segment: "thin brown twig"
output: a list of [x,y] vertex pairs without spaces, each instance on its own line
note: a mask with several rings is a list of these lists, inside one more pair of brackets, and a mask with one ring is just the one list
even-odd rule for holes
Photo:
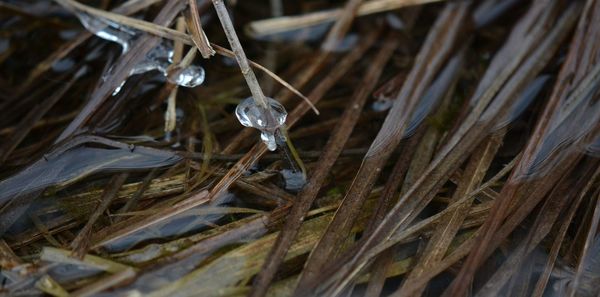
[[[344,10],[340,8],[331,10],[321,11],[306,14],[298,16],[287,16],[257,21],[250,23],[248,27],[249,34],[255,37],[279,33],[316,25],[340,19],[344,14]],[[428,3],[440,1],[440,0],[376,0],[372,1],[366,1],[356,8],[356,15],[360,16],[398,9],[404,7],[414,5],[420,5]]]
[[203,58],[208,59],[216,53],[211,46],[205,33],[202,27],[202,23],[200,17],[196,0],[188,0],[189,10],[185,14],[185,18],[187,25],[188,30],[190,33],[193,42],[200,52]]

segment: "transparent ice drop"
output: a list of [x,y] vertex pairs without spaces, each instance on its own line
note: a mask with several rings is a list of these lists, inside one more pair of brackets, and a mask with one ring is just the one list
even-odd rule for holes
[[[151,71],[158,70],[164,74],[169,66],[172,62],[173,53],[172,46],[165,41],[162,41],[161,43],[147,53],[145,59],[139,63],[131,69],[128,76],[130,76],[145,73]],[[125,82],[122,82],[121,86],[117,89],[119,90]],[[119,93],[116,89],[114,93]]]
[[93,33],[97,36],[103,39],[117,43],[121,45],[123,54],[129,50],[131,42],[138,36],[138,32],[130,28],[128,28],[110,20],[96,16],[92,16],[84,12],[76,11],[76,15],[84,27],[89,31]]
[[[131,69],[128,76],[134,75],[156,70],[160,72],[167,78],[169,82],[185,87],[195,87],[203,83],[205,76],[205,72],[203,68],[195,65],[191,65],[177,70],[173,73],[169,74],[168,68],[173,64],[173,56],[174,54],[172,42],[163,39],[157,46],[148,52],[145,59],[137,65]],[[131,43],[136,40],[141,33],[136,30],[101,17],[93,16],[84,12],[76,11],[75,13],[85,28],[100,38],[120,44],[122,48],[122,53],[125,54],[130,48]],[[123,81],[113,92],[113,96],[119,93],[126,81]]]
[[194,65],[190,65],[190,66],[180,69],[169,75],[167,77],[170,82],[177,85],[190,88],[195,87],[203,83],[205,77],[205,73],[203,68],[199,66]]
[[257,105],[252,97],[249,97],[242,101],[236,108],[236,115],[238,119],[243,126],[255,128],[261,131],[261,139],[267,146],[269,150],[274,151],[277,147],[277,143],[275,137],[275,131],[284,124],[287,116],[287,113],[285,109],[279,102],[272,98],[266,97],[267,102],[271,108],[271,112],[275,121],[274,123],[270,122],[269,118],[264,109]]
[[[169,74],[169,68],[173,62],[173,47],[169,41],[163,40],[159,45],[151,50],[146,56],[145,60],[140,63],[131,69],[129,76],[140,74],[155,70],[161,72],[171,83],[190,88],[195,87],[203,83],[205,76],[205,72],[202,67],[195,65],[190,65],[186,67],[178,69]],[[120,86],[115,89],[112,96],[118,94],[125,82],[122,82]]]

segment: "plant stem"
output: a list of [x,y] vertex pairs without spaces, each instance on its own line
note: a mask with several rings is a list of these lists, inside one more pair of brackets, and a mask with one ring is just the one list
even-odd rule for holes
[[[229,14],[222,0],[211,0],[214,6],[221,23],[236,59],[240,67],[242,73],[251,91],[254,102],[261,108],[263,113],[266,117],[267,123],[267,127],[271,127],[271,125],[275,125],[276,121],[269,104],[268,104],[263,92],[253,71],[250,67],[249,63],[235,30],[234,26],[229,16]],[[296,171],[300,170],[304,173],[302,161],[297,158],[293,158],[288,156],[298,156],[292,152],[296,151],[291,141],[288,141],[285,136],[287,132],[284,124],[269,131],[273,133],[277,144],[285,153],[292,169]]]
[[214,6],[221,23],[236,59],[240,67],[242,73],[249,87],[256,105],[257,104],[270,112],[270,106],[268,105],[261,88],[253,71],[250,67],[246,56],[235,30],[232,22],[229,16],[229,14],[222,0],[211,0]]

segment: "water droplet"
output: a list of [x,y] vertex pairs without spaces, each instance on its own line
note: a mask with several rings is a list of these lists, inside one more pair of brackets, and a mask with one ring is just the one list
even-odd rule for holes
[[261,140],[266,144],[268,149],[271,151],[275,151],[277,147],[276,138],[275,140],[274,133],[264,130],[262,131],[261,132]]
[[238,119],[243,126],[255,128],[261,131],[261,139],[267,146],[269,150],[274,151],[277,147],[277,145],[274,134],[275,130],[284,124],[287,116],[287,113],[285,109],[279,102],[274,99],[266,97],[272,113],[274,122],[270,121],[268,116],[265,110],[256,104],[253,98],[249,97],[242,101],[236,108],[236,115]]
[[147,53],[145,60],[144,60],[134,67],[131,70],[129,74],[130,76],[147,72],[157,70],[161,72],[166,73],[167,69],[172,62],[173,50],[171,45],[168,41],[163,41],[158,45]]
[[177,71],[172,75],[168,76],[168,80],[172,83],[180,86],[187,87],[192,88],[190,87],[195,87],[203,83],[205,77],[205,73],[203,67],[192,65],[185,68],[181,69]]
[[[171,83],[190,88],[195,87],[203,83],[205,78],[205,71],[201,66],[191,65],[181,69],[169,75],[169,68],[173,62],[173,47],[169,41],[163,41],[146,55],[146,59],[131,69],[129,76],[140,74],[151,71],[160,71]],[[119,93],[120,90],[124,83],[124,82],[113,92],[113,96]]]
[[[161,72],[170,82],[185,87],[195,87],[203,83],[205,76],[204,68],[195,65],[191,65],[177,71],[176,73],[169,75],[167,70],[173,63],[173,58],[174,54],[172,41],[162,40],[158,45],[147,53],[144,60],[130,70],[129,75],[130,76],[156,70]],[[121,45],[123,54],[127,52],[133,42],[139,37],[141,33],[134,29],[119,24],[107,19],[90,15],[84,12],[76,11],[76,14],[85,28],[100,38],[117,43]],[[117,95],[125,84],[125,80],[113,91],[113,96]]]

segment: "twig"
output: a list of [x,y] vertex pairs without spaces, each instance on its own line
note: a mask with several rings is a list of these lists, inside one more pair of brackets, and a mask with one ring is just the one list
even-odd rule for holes
[[[305,14],[298,16],[293,16],[281,17],[258,21],[251,22],[248,26],[249,33],[254,37],[269,35],[303,28],[333,21],[339,18],[343,13],[343,9],[336,9]],[[357,8],[356,15],[361,16],[397,9],[408,6],[417,5],[441,1],[442,0],[376,0],[372,1],[366,1]]]
[[[164,129],[167,133],[171,132],[175,130],[176,124],[176,102],[178,90],[179,89],[176,84],[171,91],[168,97],[167,102],[167,109],[165,112],[165,124]],[[173,65],[177,64],[181,61],[184,44],[180,41],[175,41],[173,48]],[[177,30],[181,32],[185,32],[185,22],[182,16],[177,19],[176,26]]]
[[[308,66],[303,68],[302,72],[296,76],[293,83],[297,88],[301,88],[305,86],[325,64],[331,52],[325,48],[325,44],[333,44],[337,41],[341,40],[345,35],[351,24],[352,18],[341,18],[336,21],[334,28],[340,28],[328,35],[321,45],[322,50],[317,53],[316,57],[312,58]],[[233,153],[252,135],[250,127],[241,131],[227,146],[223,151],[223,153]],[[276,95],[279,101],[284,103],[289,99],[291,93],[283,90]],[[343,10],[353,10],[353,5],[347,5]],[[295,93],[295,88],[286,88],[294,93]],[[351,11],[345,14],[354,15]],[[311,102],[307,97],[306,101]],[[312,92],[309,96],[313,97]],[[311,108],[315,109],[310,103]]]
[[207,59],[214,55],[215,53],[214,49],[211,46],[205,33],[203,29],[198,10],[197,1],[195,0],[189,0],[189,10],[185,14],[185,20],[193,42],[200,52],[203,58]]
[[254,102],[261,107],[265,113],[269,122],[275,123],[274,117],[272,113],[270,105],[268,104],[256,77],[249,64],[232,22],[229,16],[229,13],[222,0],[212,0],[212,2],[226,35],[244,77],[252,94]]

